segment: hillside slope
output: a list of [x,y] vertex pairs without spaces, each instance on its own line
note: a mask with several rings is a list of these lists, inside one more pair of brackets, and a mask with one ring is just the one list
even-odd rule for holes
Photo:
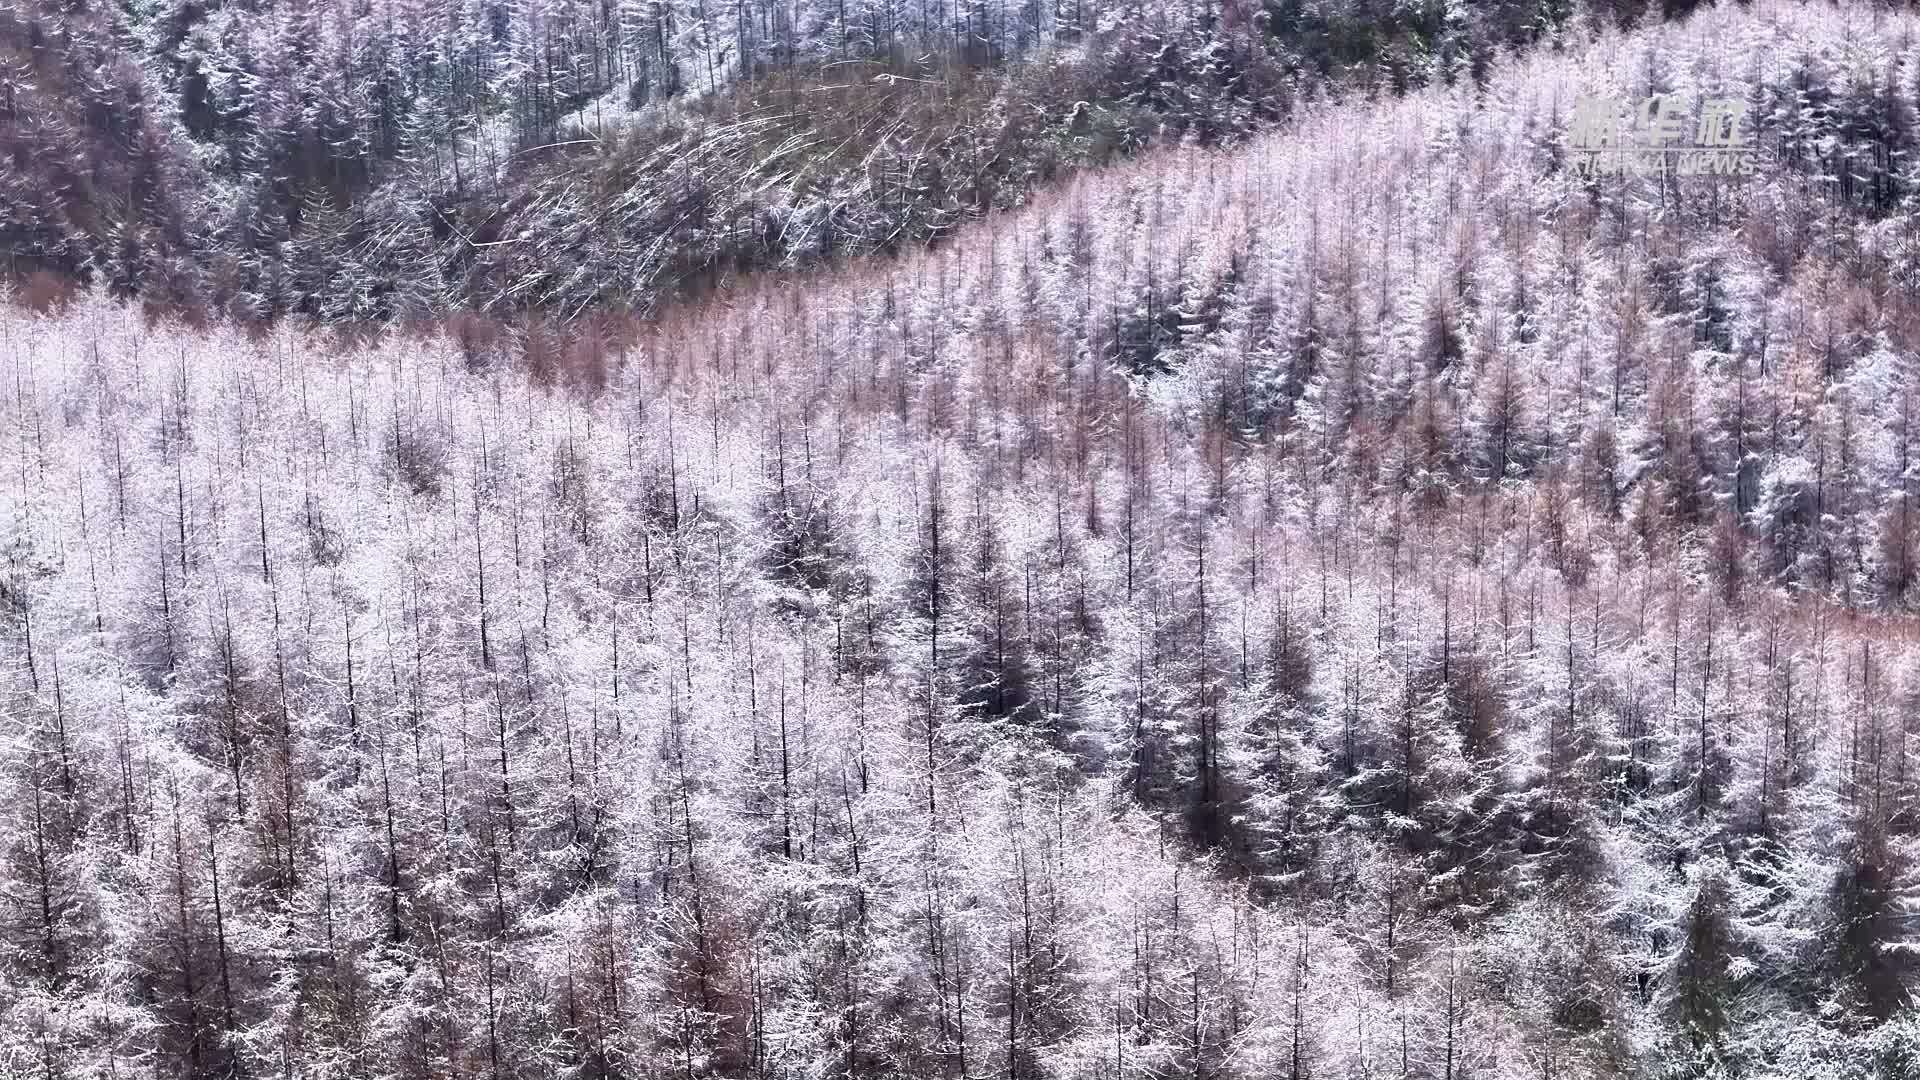
[[[221,311],[242,319],[389,320],[465,306],[504,313],[601,305],[640,311],[741,269],[806,265],[834,255],[916,245],[986,210],[1014,205],[1054,175],[1163,141],[1231,139],[1284,115],[1296,97],[1332,86],[1392,89],[1479,75],[1500,51],[1552,37],[1580,23],[1572,4],[1327,2],[1196,5],[1130,0],[935,3],[663,0],[479,0],[438,5],[402,0],[142,0],[116,5],[21,0],[0,9],[0,271],[93,280],[176,311]],[[1593,18],[1635,18],[1643,4],[1602,0]]]
[[[1834,169],[1876,114],[1886,141],[1910,129],[1912,17],[1762,2],[1495,71],[1489,92],[1427,90],[1390,105],[1312,110],[1293,131],[1232,152],[1171,151],[1073,182],[932,252],[747,288],[667,311],[629,336],[390,336],[372,343],[157,324],[97,296],[51,316],[3,314],[6,733],[0,795],[0,1071],[50,1075],[489,1077],[1913,1076],[1919,671],[1914,650],[1914,283],[1903,143],[1885,144],[1897,176]],[[1564,167],[1564,119],[1583,92],[1746,98],[1769,160],[1751,180],[1580,178]]]

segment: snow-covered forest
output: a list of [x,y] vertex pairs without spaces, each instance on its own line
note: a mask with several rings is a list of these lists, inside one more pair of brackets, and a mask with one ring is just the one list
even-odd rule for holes
[[[1875,9],[1758,1],[1624,34],[1607,29],[1397,96],[1300,103],[1284,127],[1228,146],[1170,145],[1064,179],[919,251],[740,281],[640,319],[420,320],[373,330],[181,319],[106,292],[17,291],[0,316],[0,1075],[42,1077],[1124,1078],[1875,1077],[1920,1076],[1920,623],[1920,235],[1911,199],[1920,18]],[[1766,162],[1745,181],[1576,176],[1564,165],[1566,120],[1582,93],[1744,98]]]
[[1643,0],[1385,3],[1380,0],[1014,0],[244,0],[9,0],[0,13],[0,271],[85,277],[177,310],[220,312],[250,320],[294,313],[336,321],[436,315],[453,308],[578,312],[587,306],[641,310],[744,269],[803,266],[851,253],[915,246],[1066,174],[1163,143],[1230,141],[1288,114],[1295,99],[1342,87],[1380,90],[1482,78],[1502,52],[1612,18],[1658,18]]

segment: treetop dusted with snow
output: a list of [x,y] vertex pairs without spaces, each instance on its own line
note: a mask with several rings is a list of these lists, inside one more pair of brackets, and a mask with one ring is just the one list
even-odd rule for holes
[[[0,1073],[39,1076],[1184,1078],[1909,1076],[1914,1068],[1920,661],[1915,642],[1920,330],[1911,184],[1916,21],[1903,13],[1758,2],[1493,64],[1488,81],[1301,105],[1287,126],[1231,147],[1169,146],[1071,177],[923,248],[789,276],[760,274],[638,319],[421,322],[370,333],[169,318],[100,292],[15,294],[0,320]],[[1579,100],[1742,100],[1762,162],[1748,179],[1579,173],[1567,138]],[[604,251],[640,259],[617,229]]]

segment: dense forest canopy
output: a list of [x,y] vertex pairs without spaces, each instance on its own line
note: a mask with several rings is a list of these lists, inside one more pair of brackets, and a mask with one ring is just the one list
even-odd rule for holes
[[[0,582],[0,1071],[20,1076],[1189,1078],[1914,1076],[1920,762],[1916,259],[1911,177],[1918,21],[1876,8],[1757,2],[1533,53],[1376,100],[1300,102],[1285,129],[1216,147],[1193,141],[1071,176],[926,248],[795,277],[760,275],[642,321],[440,322],[371,334],[154,317],[102,290],[0,309],[0,511],[7,564]],[[1567,165],[1566,124],[1583,94],[1745,100],[1764,165],[1747,180],[1580,175]],[[155,209],[228,166],[197,151],[128,175]],[[192,69],[186,39],[251,41],[234,8],[150,42]],[[116,113],[135,134],[183,124],[203,150],[225,138],[225,120]],[[185,94],[204,104],[271,83],[221,77]],[[779,23],[714,62],[807,39]],[[181,93],[120,71],[102,93]],[[479,169],[480,136],[442,150]]]
[[10,0],[0,14],[0,271],[92,280],[174,310],[266,319],[291,313],[331,321],[387,320],[465,307],[504,313],[607,305],[649,312],[661,299],[746,269],[805,265],[843,254],[913,246],[991,208],[1013,206],[1047,179],[1160,142],[1232,140],[1287,114],[1296,99],[1336,86],[1387,91],[1481,76],[1504,50],[1647,14],[1627,1],[1578,14],[1568,4],[1290,0],[1172,3],[1155,0],[485,0],[431,4],[408,0],[129,0],[125,3]]

